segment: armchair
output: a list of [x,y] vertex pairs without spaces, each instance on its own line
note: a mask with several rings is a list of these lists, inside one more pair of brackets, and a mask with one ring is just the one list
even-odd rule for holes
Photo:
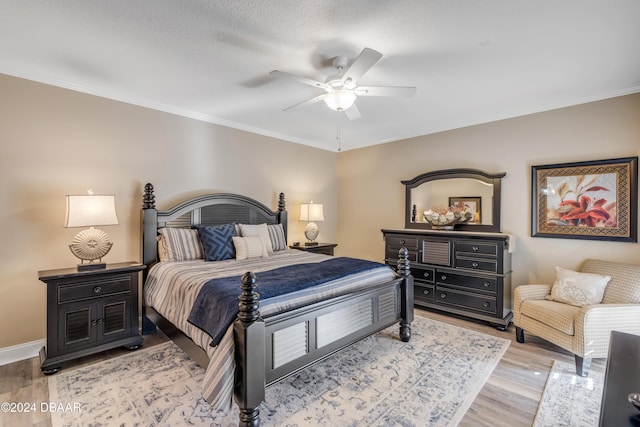
[[514,291],[514,324],[516,328],[516,340],[520,343],[524,343],[524,330],[559,346],[575,355],[576,373],[581,376],[587,376],[591,358],[606,358],[608,353],[610,334],[612,330],[640,335],[640,265],[625,264],[599,260],[589,259],[583,262],[579,271],[583,273],[593,273],[612,277],[604,290],[604,295],[601,303],[582,306],[577,306],[545,299],[551,292],[552,286],[539,284],[517,286]]

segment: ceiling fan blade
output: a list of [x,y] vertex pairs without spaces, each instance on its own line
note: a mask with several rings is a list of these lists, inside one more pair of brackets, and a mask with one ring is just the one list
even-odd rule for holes
[[396,97],[411,97],[415,95],[417,88],[415,87],[359,87],[355,89],[355,93],[359,96],[373,96]]
[[286,78],[293,79],[304,84],[320,88],[327,90],[333,89],[328,85],[324,83],[301,76],[296,75],[278,70],[274,70],[269,73],[270,76],[278,78]]
[[373,65],[381,59],[382,54],[379,52],[369,48],[364,48],[348,69],[347,69],[342,77],[342,82],[346,82],[350,80],[350,83],[354,85]]
[[361,118],[362,117],[360,112],[355,103],[349,108],[343,111],[349,120],[356,120]]
[[302,106],[309,105],[324,99],[326,95],[327,94],[323,94],[310,99],[309,99],[293,105],[284,109],[283,111],[287,111],[294,108]]

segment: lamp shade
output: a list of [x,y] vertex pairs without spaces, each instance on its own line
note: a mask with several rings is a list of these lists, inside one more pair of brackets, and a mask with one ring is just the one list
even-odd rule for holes
[[300,221],[324,221],[323,208],[323,204],[316,204],[311,201],[310,203],[306,204],[301,204],[300,207],[300,218],[299,216]]
[[111,225],[117,225],[118,221],[115,208],[115,195],[68,195],[66,198],[67,203],[65,227],[81,227]]
[[346,110],[352,106],[358,96],[352,91],[346,90],[337,90],[327,94],[324,98],[324,101],[329,108],[335,111],[342,111]]

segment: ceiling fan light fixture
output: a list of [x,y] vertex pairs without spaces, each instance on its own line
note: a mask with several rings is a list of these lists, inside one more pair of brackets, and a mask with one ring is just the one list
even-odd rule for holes
[[331,110],[338,111],[342,111],[346,110],[352,106],[356,100],[357,96],[353,91],[345,90],[336,90],[325,95],[324,100],[326,104]]

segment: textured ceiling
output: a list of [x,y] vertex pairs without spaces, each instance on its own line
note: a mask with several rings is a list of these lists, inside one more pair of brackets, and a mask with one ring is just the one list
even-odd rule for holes
[[321,102],[283,112],[284,108],[324,93],[319,89],[290,80],[270,78],[268,72],[277,69],[323,81],[332,72],[331,58],[340,55],[354,59],[366,46],[385,55],[358,82],[367,86],[417,86],[417,94],[412,98],[360,97],[356,103],[363,117],[355,121],[340,118],[341,146],[345,150],[627,94],[640,92],[640,1],[634,0],[289,0],[18,0],[0,0],[0,72],[334,151],[338,149],[337,132],[338,115]]

